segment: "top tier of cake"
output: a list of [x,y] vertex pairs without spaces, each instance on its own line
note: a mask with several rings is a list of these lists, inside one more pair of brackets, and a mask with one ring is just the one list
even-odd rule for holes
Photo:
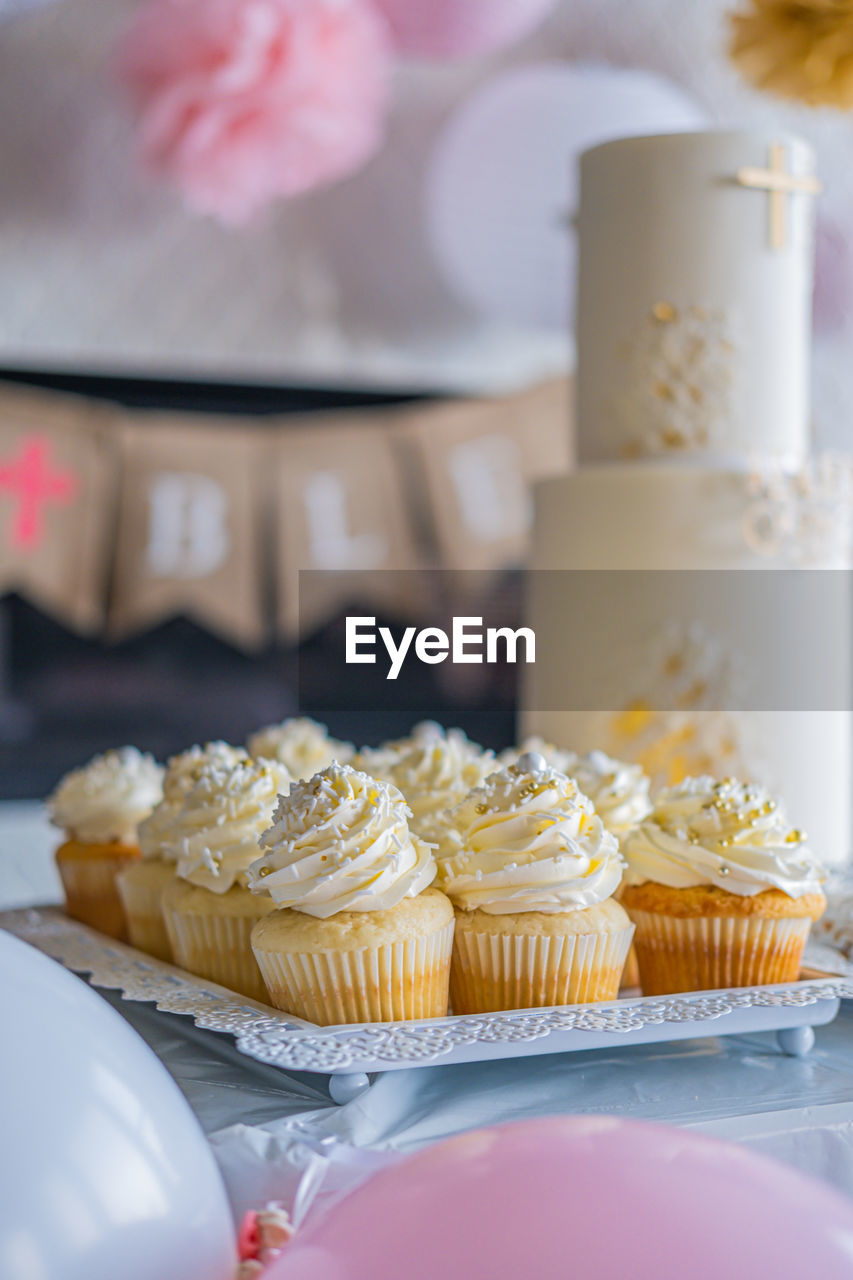
[[744,466],[761,457],[794,467],[809,450],[809,379],[815,197],[818,189],[812,149],[799,139],[772,134],[716,131],[618,140],[589,150],[581,158],[581,196],[579,216],[578,377],[579,462],[583,463],[657,457]]

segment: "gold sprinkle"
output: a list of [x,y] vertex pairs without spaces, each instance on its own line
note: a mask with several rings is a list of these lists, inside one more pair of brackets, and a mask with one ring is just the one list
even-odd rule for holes
[[488,805],[481,803],[475,806],[475,813],[482,815],[488,812]]
[[726,837],[722,837],[718,842],[719,846],[725,848],[731,847],[732,842],[731,838]]
[[792,844],[803,842],[807,839],[806,833],[799,829],[794,828],[789,831],[785,837],[785,842]]
[[729,866],[725,864],[721,864],[719,868],[719,872],[720,876],[724,877],[730,875],[730,870]]
[[762,810],[763,814],[768,815],[774,812],[776,808],[776,803],[772,800],[767,800],[762,806]]
[[263,878],[271,874],[273,869],[269,866],[265,865],[260,867],[258,871],[258,877]]
[[671,323],[678,318],[678,312],[674,305],[667,301],[659,301],[652,307],[652,316],[658,321],[662,323]]

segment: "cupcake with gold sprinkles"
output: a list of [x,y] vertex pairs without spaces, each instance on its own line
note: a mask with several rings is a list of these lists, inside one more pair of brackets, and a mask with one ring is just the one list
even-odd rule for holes
[[420,838],[440,848],[449,836],[449,812],[475,787],[481,784],[495,768],[495,756],[472,741],[459,729],[445,730],[435,722],[422,722],[414,731],[411,739],[399,742],[393,752],[382,746],[374,752],[365,749],[359,758],[366,773],[392,783],[402,794],[411,811],[408,827]]
[[203,746],[196,745],[168,760],[163,781],[163,798],[138,828],[138,841],[142,857],[119,873],[116,884],[125,912],[129,940],[134,947],[169,963],[173,958],[162,910],[162,895],[176,875],[176,861],[171,852],[168,840],[174,822],[188,793],[199,777],[202,767],[211,761],[226,766],[249,760],[246,751],[216,740]]
[[643,993],[653,995],[684,991],[796,981],[810,926],[825,911],[824,873],[808,845],[805,832],[791,826],[782,807],[765,789],[730,778],[719,781],[703,776],[688,779],[658,795],[651,815],[626,839],[624,850],[628,865],[622,901],[636,927],[635,943]]
[[327,1024],[437,1017],[447,1012],[449,971],[453,932],[453,910],[445,895],[430,887],[437,871],[429,846],[412,833],[409,826],[410,811],[397,787],[348,766],[331,765],[306,782],[296,782],[280,800],[270,825],[260,838],[262,854],[250,867],[252,891],[268,908],[251,935],[254,952],[273,1005],[314,1023]]
[[165,833],[163,847],[166,860],[176,863],[176,876],[163,892],[162,909],[175,962],[189,971],[265,1003],[266,991],[251,949],[250,936],[255,923],[275,906],[248,891],[248,868],[258,855],[258,839],[270,822],[280,793],[288,789],[291,779],[285,765],[269,759],[255,760],[247,757],[234,761],[215,758],[204,763]]
[[516,764],[493,774],[453,812],[454,851],[438,858],[438,881],[456,907],[456,928],[451,976],[451,1002],[454,1013],[471,1013],[615,999],[633,931],[629,918],[613,896],[620,884],[623,866],[617,842],[573,780],[549,767],[539,753],[525,753]]

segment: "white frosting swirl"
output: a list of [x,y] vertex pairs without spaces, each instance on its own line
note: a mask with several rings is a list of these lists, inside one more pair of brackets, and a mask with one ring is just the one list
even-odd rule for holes
[[403,795],[411,811],[410,829],[424,840],[440,844],[447,834],[448,810],[458,804],[475,787],[482,783],[495,766],[494,756],[469,740],[461,730],[452,729],[446,732],[435,726],[419,726],[410,744],[396,756],[384,758],[380,749],[371,769],[369,759],[364,771],[392,783]]
[[547,767],[528,771],[512,766],[491,775],[482,786],[476,789],[452,812],[454,853],[439,857],[439,883],[458,907],[468,910],[478,909],[494,915],[532,911],[552,913],[588,908],[609,898],[620,884],[623,864],[615,837],[607,831],[588,800],[566,775]]
[[224,768],[249,760],[247,752],[222,741],[213,741],[202,746],[196,745],[168,760],[163,781],[163,798],[148,817],[138,827],[139,846],[145,858],[167,857],[167,846],[176,816],[182,808],[185,797],[199,777],[204,765],[215,762]]
[[384,740],[378,747],[362,747],[355,755],[350,762],[354,768],[367,773],[371,776],[389,780],[389,773],[403,757],[423,742],[443,738],[446,734],[466,736],[461,730],[453,729],[447,731],[435,721],[428,720],[417,723],[408,735],[397,739]]
[[652,806],[649,796],[650,780],[640,765],[619,761],[598,750],[594,750],[583,756],[575,756],[569,761],[565,770],[577,783],[582,792],[589,798],[607,830],[621,839],[651,812]]
[[163,857],[177,862],[177,875],[196,885],[224,895],[235,884],[246,885],[248,867],[257,855],[257,839],[269,825],[279,795],[292,781],[285,765],[271,759],[253,760],[248,758],[229,763],[214,758],[202,765],[180,808],[175,813],[163,850]]
[[628,862],[627,884],[653,882],[677,889],[709,884],[738,895],[751,896],[768,889],[778,889],[794,898],[820,892],[824,877],[822,870],[805,843],[805,834],[790,827],[781,806],[761,787],[727,779],[719,783],[706,776],[690,778],[659,793],[651,816],[629,835],[623,848]]
[[64,777],[47,801],[51,822],[66,832],[69,837],[85,843],[102,844],[117,842],[128,845],[136,845],[138,825],[161,799],[164,770],[150,754],[144,754],[134,747],[126,746],[94,757],[88,764],[69,773]]
[[261,757],[275,759],[284,764],[294,779],[306,779],[336,760],[342,764],[351,759],[355,749],[352,743],[339,741],[329,736],[327,727],[307,717],[285,719],[282,723],[268,725],[249,736],[247,743],[249,753],[256,758]]
[[288,795],[280,798],[271,826],[259,839],[265,855],[251,865],[250,889],[269,894],[280,907],[288,907],[324,919],[344,910],[358,912],[388,909],[426,889],[436,874],[429,846],[410,833],[407,820],[410,813],[400,792],[394,786],[347,766],[331,765],[308,781],[294,782]]

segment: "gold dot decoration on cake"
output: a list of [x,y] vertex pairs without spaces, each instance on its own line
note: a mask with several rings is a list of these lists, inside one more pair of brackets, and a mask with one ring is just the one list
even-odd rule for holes
[[740,343],[733,322],[726,312],[697,305],[681,306],[661,298],[652,305],[633,335],[617,344],[624,376],[611,401],[612,429],[617,435],[623,456],[637,457],[726,447],[727,435],[736,426]]
[[853,8],[848,0],[748,0],[731,18],[730,57],[741,73],[758,88],[773,95],[795,100],[812,107],[830,107],[845,111],[853,108]]
[[717,775],[726,770],[748,776],[749,740],[743,718],[736,713],[717,709],[744,705],[744,668],[741,660],[704,625],[668,622],[652,633],[637,660],[638,683],[630,702],[608,718],[604,749],[612,756],[640,764],[656,788],[679,784],[686,776]]
[[665,301],[659,301],[652,307],[652,315],[657,322],[662,323],[671,323],[678,319],[678,310],[671,302]]
[[745,484],[745,505],[742,522],[744,540],[751,550],[769,559],[778,558],[789,565],[850,568],[853,555],[853,459],[837,453],[827,452],[809,460],[801,470],[790,474],[777,464],[767,464],[747,476]]

